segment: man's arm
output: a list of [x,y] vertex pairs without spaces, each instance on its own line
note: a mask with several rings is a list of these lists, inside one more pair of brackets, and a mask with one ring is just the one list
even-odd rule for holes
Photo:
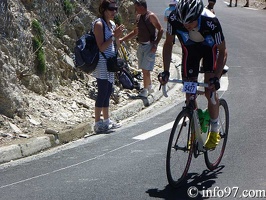
[[156,52],[157,46],[159,43],[162,37],[163,33],[163,29],[161,25],[157,16],[153,13],[150,16],[150,21],[157,30],[158,30],[156,40],[154,41],[154,45],[155,45],[152,49],[152,51]]
[[138,28],[137,27],[129,33],[123,37],[118,40],[121,42],[123,42],[131,39],[136,36],[137,36],[138,32]]

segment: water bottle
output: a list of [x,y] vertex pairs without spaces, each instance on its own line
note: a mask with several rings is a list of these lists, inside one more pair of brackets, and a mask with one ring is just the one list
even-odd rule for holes
[[207,109],[205,110],[198,109],[198,114],[201,127],[202,132],[205,133],[208,131],[210,119],[209,111]]

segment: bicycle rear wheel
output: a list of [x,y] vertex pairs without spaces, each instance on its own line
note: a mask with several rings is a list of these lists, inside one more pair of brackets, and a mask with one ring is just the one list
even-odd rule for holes
[[209,150],[204,153],[205,162],[208,169],[212,170],[216,169],[221,161],[222,158],[224,153],[227,141],[229,128],[229,111],[227,103],[224,99],[219,99],[219,117],[218,117],[220,128],[219,127],[219,132],[221,139],[219,143],[214,150]]
[[180,112],[176,119],[170,134],[167,151],[166,163],[166,167],[167,177],[169,184],[174,187],[178,187],[182,182],[185,178],[189,169],[192,158],[194,142],[194,134],[191,134],[191,127],[192,121],[191,123],[192,116],[189,110],[185,109]]

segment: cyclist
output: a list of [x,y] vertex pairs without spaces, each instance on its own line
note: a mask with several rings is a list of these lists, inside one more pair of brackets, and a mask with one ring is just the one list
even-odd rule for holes
[[168,20],[168,18],[170,14],[174,9],[175,11],[175,5],[176,7],[177,0],[170,0],[169,5],[165,10],[164,13],[164,21],[167,22]]
[[205,95],[208,101],[208,108],[211,119],[210,118],[211,127],[209,137],[205,144],[205,148],[212,149],[216,147],[220,140],[220,137],[218,127],[218,122],[219,106],[217,96],[215,95],[216,104],[211,103],[211,97],[210,99],[211,92],[214,92],[220,88],[219,80],[221,76],[226,60],[226,55],[225,51],[226,47],[224,37],[221,26],[217,18],[211,11],[204,7],[202,0],[179,0],[176,6],[176,10],[170,14],[167,27],[166,39],[163,48],[163,55],[164,71],[158,75],[159,80],[162,85],[166,84],[170,75],[169,70],[173,44],[173,38],[177,35],[182,47],[182,76],[183,80],[196,81],[199,73],[199,65],[202,58],[202,62],[204,71],[204,81],[209,84],[209,88],[205,89]]

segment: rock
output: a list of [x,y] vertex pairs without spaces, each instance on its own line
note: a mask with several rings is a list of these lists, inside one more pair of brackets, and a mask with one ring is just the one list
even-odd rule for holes
[[10,122],[9,121],[9,125],[13,131],[17,134],[22,134],[22,131],[15,125]]
[[19,134],[19,137],[24,138],[29,138],[31,137],[27,134]]

